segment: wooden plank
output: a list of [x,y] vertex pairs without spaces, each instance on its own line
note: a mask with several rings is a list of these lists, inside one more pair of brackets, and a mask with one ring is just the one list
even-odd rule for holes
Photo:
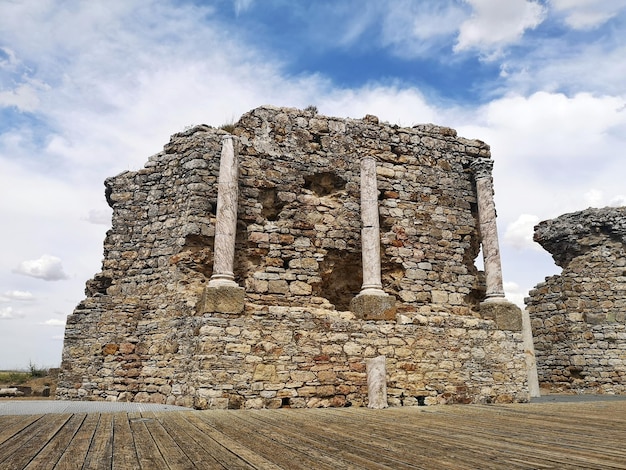
[[128,413],[115,413],[113,416],[113,455],[112,470],[132,470],[141,468],[134,441],[133,435],[130,426]]
[[20,433],[12,439],[4,444],[0,448],[0,455],[6,456],[1,465],[2,470],[23,469],[27,465],[54,436],[63,426],[69,419],[72,415],[64,414],[55,414],[51,415],[44,415],[37,422],[38,425],[26,428]]
[[148,470],[153,469],[166,469],[168,467],[154,439],[145,425],[147,418],[143,418],[139,413],[132,413],[128,415],[129,419],[129,423],[134,440],[135,449],[139,460],[140,468]]
[[152,412],[142,413],[142,418],[145,419],[144,424],[155,442],[160,452],[168,467],[173,470],[186,470],[196,468],[195,464],[188,458],[172,437],[168,434],[166,430]]
[[84,468],[99,470],[110,469],[112,465],[113,443],[113,415],[110,413],[104,413],[99,415],[99,419],[90,445],[84,463]]
[[197,427],[196,424],[189,419],[193,414],[197,414],[199,412],[186,412],[182,413],[177,413],[171,416],[175,421],[176,425],[184,429],[195,443],[204,449],[222,466],[226,469],[248,470],[256,468],[248,463],[234,452],[234,450],[226,447],[212,437],[210,432]]
[[[314,421],[314,412],[309,414],[309,410],[291,410],[288,415],[273,413],[263,413],[249,412],[249,417],[260,421],[265,424],[259,427],[259,432],[263,432],[267,427],[272,426],[280,433],[284,433],[299,441],[303,452],[308,452],[314,455],[323,454],[325,460],[330,458],[333,465],[337,468],[351,467],[355,465],[364,469],[393,469],[398,468],[396,459],[390,460],[385,456],[368,446],[366,442],[360,443],[352,438],[345,429],[338,433],[329,430],[325,423],[318,423]],[[414,462],[410,468],[415,468]],[[361,425],[367,424],[361,421]],[[278,436],[274,437],[279,440]]]
[[87,414],[74,414],[70,418],[58,432],[25,468],[25,470],[32,470],[53,469],[81,426]]
[[88,414],[82,422],[80,427],[75,434],[73,438],[59,459],[54,470],[74,470],[82,468],[92,441],[100,418],[100,414]]
[[41,415],[23,415],[25,416],[16,415],[14,416],[0,416],[0,445],[13,437],[36,421],[41,418]]
[[[159,421],[164,428],[188,457],[200,467],[207,470],[221,470],[239,468],[252,469],[248,465],[229,451],[201,432],[196,428],[181,417],[182,413],[162,413],[158,415]],[[223,460],[227,461],[222,465]]]
[[274,428],[259,420],[254,420],[253,411],[243,413],[231,413],[227,416],[232,419],[228,424],[233,436],[242,436],[255,449],[261,449],[272,456],[272,460],[283,467],[291,461],[291,468],[295,469],[300,468],[305,469],[310,468],[323,469],[346,468],[344,463],[336,459],[329,459],[327,455],[319,451],[314,447],[309,447],[302,443],[302,435],[295,435],[278,431]]
[[[445,445],[456,441],[457,445],[454,455],[463,457],[465,462],[470,456],[484,460],[488,456],[495,462],[508,463],[512,465],[519,465],[518,459],[509,459],[509,455],[521,455],[529,449],[528,443],[522,440],[530,435],[512,438],[507,427],[498,425],[498,420],[492,418],[490,424],[490,431],[486,434],[477,423],[466,420],[452,420],[448,423],[444,422],[426,424],[420,437],[435,446]],[[533,443],[532,454],[535,457],[542,446],[540,442]],[[551,447],[543,445],[544,452],[543,456],[544,462],[550,455]],[[405,421],[398,428],[406,433],[410,428]],[[570,460],[561,460],[557,458],[554,462],[563,466]],[[393,430],[385,429],[381,431],[387,433],[397,439],[402,437],[393,436]],[[377,431],[381,430],[377,423],[371,423],[370,427]]]
[[166,468],[251,469],[305,468],[414,469],[462,468],[475,469],[561,469],[574,468],[597,469],[626,469],[626,401],[614,402],[521,405],[447,406],[375,410],[361,409],[267,410],[110,414],[60,414],[0,417],[0,466],[2,470],[16,468],[22,469],[135,468],[153,469]]
[[253,468],[261,468],[265,470],[283,470],[280,466],[276,465],[273,461],[268,459],[261,454],[250,449],[236,440],[223,433],[211,425],[211,421],[205,418],[213,414],[222,415],[224,412],[214,412],[187,414],[186,419],[201,431],[224,447],[235,454]]

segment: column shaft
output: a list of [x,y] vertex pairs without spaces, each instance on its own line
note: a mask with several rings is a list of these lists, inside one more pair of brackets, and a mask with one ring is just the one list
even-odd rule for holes
[[375,159],[371,157],[366,157],[361,160],[361,209],[362,229],[361,233],[363,281],[361,293],[378,293],[382,294],[381,267],[380,240],[376,163]]
[[493,195],[493,185],[492,176],[493,160],[484,158],[480,158],[473,161],[471,167],[474,173],[477,193],[478,210],[486,283],[486,301],[499,301],[504,300],[503,282],[496,221],[496,213]]
[[220,161],[220,169],[218,183],[218,191],[214,249],[214,260],[213,273],[208,286],[225,285],[236,285],[233,272],[237,218],[238,192],[238,160],[234,150],[233,136],[227,135],[222,138],[222,149]]

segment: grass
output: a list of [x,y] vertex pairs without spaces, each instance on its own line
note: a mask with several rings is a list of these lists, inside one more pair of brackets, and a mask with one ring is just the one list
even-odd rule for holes
[[29,365],[27,370],[23,371],[0,371],[0,384],[19,385],[23,384],[33,379],[42,378],[48,376],[49,370],[46,368],[42,368],[31,362]]
[[22,371],[0,371],[0,384],[4,384],[19,385],[31,380],[32,376],[31,376],[30,372]]

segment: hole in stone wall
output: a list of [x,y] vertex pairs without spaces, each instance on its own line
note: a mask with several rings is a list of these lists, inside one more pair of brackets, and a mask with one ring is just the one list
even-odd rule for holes
[[392,230],[394,222],[393,218],[389,217],[384,217],[379,214],[379,228],[381,233],[389,232]]
[[192,234],[185,237],[185,243],[179,253],[170,258],[170,262],[177,265],[182,269],[187,269],[201,273],[208,278],[212,275],[213,261],[214,237]]
[[283,397],[281,400],[281,408],[289,408],[290,406],[290,398],[288,397]]
[[96,294],[106,294],[106,290],[112,285],[112,278],[102,275],[102,273],[99,273],[94,276],[94,278],[87,281],[85,289],[85,294],[88,296],[92,296]]
[[418,406],[426,406],[425,401],[426,396],[418,396],[414,397],[416,398]]
[[238,395],[232,394],[229,395],[228,405],[228,409],[239,409],[243,408],[243,398]]
[[242,221],[238,222],[235,245],[236,245],[233,271],[235,281],[241,286],[245,286],[245,280],[253,273],[257,271],[261,263],[262,257],[266,255],[268,250],[256,247],[256,244],[247,242],[247,227]]
[[400,290],[402,290],[401,283],[405,275],[405,271],[401,263],[395,263],[387,260],[385,256],[381,260],[382,264],[381,269],[381,273],[383,288],[387,293],[397,296]]
[[583,370],[580,368],[574,367],[570,367],[568,368],[571,378],[574,379],[583,379],[584,377]]
[[276,188],[264,188],[259,191],[259,201],[262,206],[262,215],[265,219],[269,221],[273,221],[277,220],[279,214],[285,204],[285,202],[279,200],[277,196],[277,192]]
[[209,203],[209,213],[213,215],[214,216],[216,216],[217,210],[217,201],[215,200],[210,200]]
[[347,182],[332,172],[323,172],[321,173],[316,173],[312,175],[304,176],[305,182],[304,188],[314,191],[318,196],[325,196],[337,191],[344,189]]
[[334,304],[336,309],[341,311],[349,310],[350,302],[360,291],[362,283],[362,261],[360,253],[354,253],[337,250],[328,250],[324,259],[320,264],[320,276],[323,282],[315,289],[320,291],[315,294],[327,299],[330,303]]

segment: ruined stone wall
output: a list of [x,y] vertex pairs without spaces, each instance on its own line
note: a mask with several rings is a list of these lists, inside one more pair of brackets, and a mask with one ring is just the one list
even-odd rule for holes
[[605,208],[586,210],[543,222],[535,228],[535,240],[551,253],[556,263],[564,269],[560,275],[549,277],[530,292],[527,303],[532,322],[539,381],[542,386],[558,390],[571,390],[581,393],[626,393],[626,208]]
[[[112,228],[106,236],[103,270],[87,283],[87,297],[68,318],[58,398],[163,402],[206,407],[342,406],[367,404],[366,358],[386,355],[390,404],[413,404],[422,396],[426,402],[479,402],[525,400],[527,396],[521,332],[499,330],[493,321],[479,318],[478,304],[484,296],[483,279],[474,266],[480,243],[476,217],[476,193],[469,165],[476,158],[490,157],[486,144],[457,137],[452,129],[428,125],[403,128],[382,124],[372,115],[360,120],[330,118],[294,109],[262,107],[245,114],[234,127],[239,157],[239,200],[234,280],[245,289],[245,311],[241,314],[203,313],[200,300],[212,271],[215,212],[222,131],[202,125],[177,135],[139,171],[123,173],[106,181],[106,197],[114,211]],[[359,164],[366,154],[377,160],[383,290],[397,298],[397,314],[393,321],[364,321],[348,311],[351,299],[359,292],[362,283],[360,233]]]

